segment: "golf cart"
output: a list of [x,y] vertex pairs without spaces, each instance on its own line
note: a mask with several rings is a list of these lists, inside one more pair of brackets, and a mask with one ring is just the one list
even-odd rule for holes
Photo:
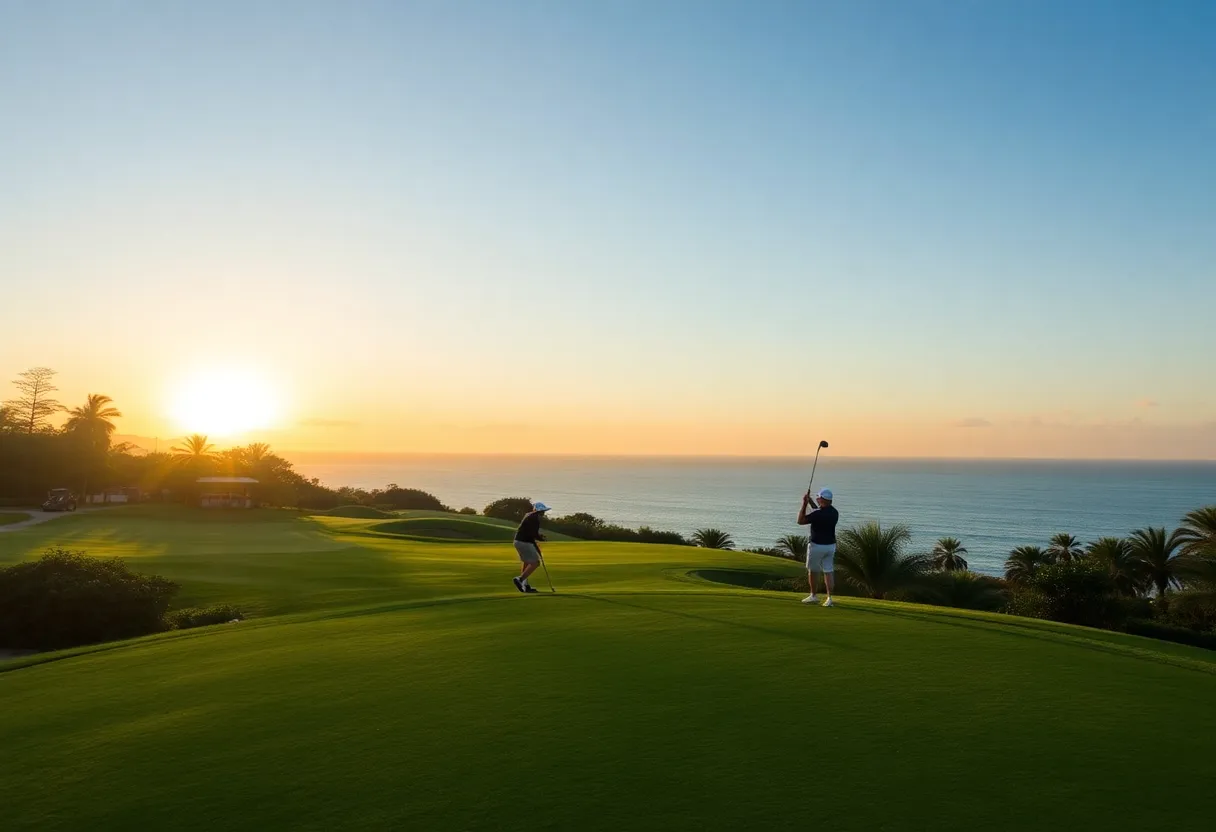
[[42,505],[42,510],[47,511],[75,511],[77,507],[77,502],[75,497],[69,489],[65,488],[56,488],[49,491],[47,500]]

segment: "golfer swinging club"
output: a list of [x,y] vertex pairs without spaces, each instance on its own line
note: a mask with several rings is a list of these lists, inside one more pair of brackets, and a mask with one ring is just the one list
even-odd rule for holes
[[514,545],[521,562],[520,575],[512,579],[515,586],[520,592],[533,593],[538,591],[528,583],[528,578],[540,565],[540,551],[538,542],[545,539],[540,530],[541,518],[550,508],[542,502],[537,502],[529,513],[522,519],[514,538]]
[[807,509],[812,499],[809,489],[803,496],[797,519],[798,525],[810,525],[810,531],[806,561],[810,594],[802,600],[803,604],[816,604],[816,572],[823,572],[826,598],[822,606],[829,607],[834,606],[832,598],[834,575],[834,556],[836,552],[836,536],[835,531],[839,516],[837,509],[832,504],[833,494],[828,488],[820,489],[815,499],[817,507],[808,513]]

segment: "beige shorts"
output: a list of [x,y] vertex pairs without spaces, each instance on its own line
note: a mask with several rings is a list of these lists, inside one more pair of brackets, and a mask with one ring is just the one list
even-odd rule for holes
[[836,550],[836,544],[819,544],[809,543],[807,552],[806,565],[808,571],[829,573],[834,572],[834,557]]
[[521,561],[525,563],[539,563],[540,557],[539,551],[535,544],[518,540],[513,543]]

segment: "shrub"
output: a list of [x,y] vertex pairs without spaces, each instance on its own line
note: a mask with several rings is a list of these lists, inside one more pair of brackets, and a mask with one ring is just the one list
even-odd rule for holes
[[471,507],[466,506],[460,509],[458,513],[464,515],[477,515],[477,510]]
[[233,605],[214,605],[209,607],[197,608],[189,608],[175,611],[169,614],[166,620],[170,629],[187,629],[244,620],[245,616]]
[[1166,622],[1140,618],[1135,618],[1128,620],[1124,629],[1130,634],[1159,639],[1216,651],[1216,633],[1199,631]]
[[592,515],[581,512],[545,521],[544,526],[547,530],[584,540],[593,540],[689,546],[691,542],[678,532],[657,530],[644,526],[636,530],[606,522]]
[[966,570],[951,570],[924,575],[922,584],[907,592],[908,600],[955,608],[995,612],[1007,606],[1004,582],[998,579],[982,575]]
[[1209,591],[1183,591],[1173,595],[1168,606],[1162,608],[1159,616],[1164,622],[1196,631],[1216,631],[1216,593]]
[[384,505],[395,510],[422,510],[449,511],[448,507],[432,494],[421,490],[390,485],[387,489],[375,495],[377,505]]
[[499,498],[485,507],[482,513],[486,516],[518,523],[529,513],[533,510],[533,504],[530,498],[513,497]]
[[809,583],[807,574],[802,574],[796,576],[774,579],[766,581],[762,584],[761,589],[768,591],[775,591],[809,593]]
[[23,649],[48,650],[139,636],[165,630],[164,617],[178,585],[164,578],[134,573],[120,560],[89,557],[82,553],[52,547],[38,560],[0,569],[0,646]]
[[1115,596],[1115,582],[1104,565],[1085,558],[1080,558],[1041,566],[1015,589],[1006,608],[1012,614],[1111,629],[1119,629],[1129,614],[1130,607]]
[[770,547],[757,547],[753,548],[744,548],[742,551],[747,553],[775,557],[786,558],[786,555],[781,551],[776,548]]
[[638,529],[637,536],[638,542],[645,543],[688,546],[693,544],[681,534],[673,531],[664,531],[652,529],[648,526],[643,526]]

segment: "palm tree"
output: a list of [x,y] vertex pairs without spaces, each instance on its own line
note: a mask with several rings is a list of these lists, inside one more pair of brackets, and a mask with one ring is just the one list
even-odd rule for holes
[[207,441],[209,437],[199,434],[192,434],[184,439],[181,445],[175,446],[171,449],[175,459],[182,462],[197,462],[208,461],[214,458],[214,446]]
[[938,540],[932,551],[932,565],[935,570],[948,572],[968,570],[968,562],[963,556],[969,551],[964,547],[959,539],[952,537],[945,537]]
[[1179,533],[1182,544],[1181,555],[1189,557],[1216,558],[1216,505],[1193,510],[1184,516]]
[[1128,540],[1115,537],[1104,537],[1087,545],[1086,556],[1105,566],[1113,579],[1117,590],[1123,595],[1132,596],[1139,594],[1144,583],[1144,569],[1133,553],[1132,547]]
[[799,534],[787,534],[776,541],[776,550],[784,557],[796,560],[801,560],[806,556],[808,545],[808,536]]
[[240,449],[241,460],[251,468],[255,468],[266,461],[272,454],[270,447],[267,443],[260,442],[256,442],[245,446]]
[[1069,562],[1076,558],[1081,557],[1084,552],[1081,542],[1071,534],[1062,532],[1053,535],[1045,553],[1055,562]]
[[1159,598],[1163,598],[1170,586],[1178,586],[1182,574],[1185,570],[1186,561],[1177,557],[1177,551],[1184,541],[1182,529],[1177,529],[1167,535],[1163,527],[1149,527],[1132,532],[1129,542],[1133,558],[1137,561],[1145,576],[1156,589]]
[[723,531],[713,528],[706,528],[695,531],[692,537],[693,542],[698,546],[705,548],[732,550],[735,544],[730,535]]
[[839,537],[836,559],[845,580],[871,598],[883,599],[892,593],[913,588],[929,569],[930,561],[926,555],[909,555],[904,552],[911,539],[911,533],[907,525],[897,524],[884,529],[879,522],[869,522],[844,531]]
[[1042,547],[1026,545],[1014,548],[1006,560],[1004,566],[1006,580],[1013,584],[1024,583],[1034,576],[1040,567],[1052,563],[1051,558]]
[[116,428],[112,420],[122,416],[121,412],[110,406],[113,400],[108,396],[101,394],[88,394],[85,405],[71,409],[64,427],[68,432],[84,437],[93,449],[103,450],[109,447],[112,435]]

